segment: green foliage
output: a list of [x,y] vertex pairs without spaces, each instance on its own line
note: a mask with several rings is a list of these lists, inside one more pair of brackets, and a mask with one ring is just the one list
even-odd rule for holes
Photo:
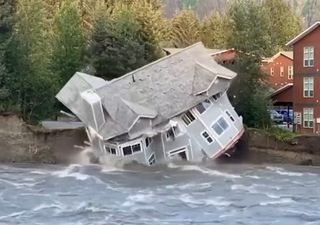
[[200,23],[194,11],[192,10],[183,10],[178,13],[172,20],[171,29],[171,40],[173,44],[173,46],[179,48],[183,48],[193,44],[199,41],[200,41]]
[[82,26],[82,20],[79,11],[79,9],[75,1],[67,0],[62,6],[58,12],[56,16],[54,21],[53,38],[53,45],[52,68],[54,73],[58,76],[60,83],[61,88],[71,77],[76,72],[80,70],[83,65],[83,59],[85,51],[86,45],[85,31]]
[[10,100],[9,95],[10,97],[10,78],[8,73],[6,64],[5,60],[7,52],[8,44],[11,38],[13,27],[13,21],[15,2],[14,0],[0,0],[0,111],[6,111],[10,109],[12,104],[13,104]]
[[263,7],[267,15],[271,15],[268,20],[268,35],[270,35],[272,46],[272,54],[265,56],[270,56],[276,54],[277,52],[285,47],[285,44],[301,32],[301,19],[296,15],[291,7],[287,4],[285,0],[268,0],[263,2]]
[[48,39],[48,28],[46,18],[46,13],[42,0],[19,0],[17,5],[16,20],[13,37],[9,45],[8,62],[8,69],[12,77],[12,100],[16,103],[25,119],[29,121],[34,121],[48,117],[54,112],[54,96],[56,92],[56,80],[49,69],[51,48]]
[[226,48],[228,41],[232,35],[230,27],[230,22],[228,17],[225,13],[216,12],[209,16],[204,18],[201,25],[201,33],[200,31],[201,40],[204,44],[205,46],[209,48],[222,49]]
[[141,25],[136,19],[133,13],[128,9],[123,9],[112,17],[110,15],[100,12],[97,17],[92,35],[92,39],[88,54],[92,64],[96,71],[96,75],[100,76],[106,79],[110,79],[118,77],[139,67],[145,64],[144,52],[145,50],[144,42],[140,35]]
[[263,131],[270,135],[274,137],[278,140],[283,142],[287,142],[292,141],[295,137],[299,136],[297,134],[279,127],[269,127],[264,129],[263,130]]

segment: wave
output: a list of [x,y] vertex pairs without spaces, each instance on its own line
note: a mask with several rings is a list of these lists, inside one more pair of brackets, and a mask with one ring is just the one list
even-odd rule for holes
[[197,165],[177,165],[172,163],[168,163],[168,167],[171,168],[177,168],[183,171],[197,171],[201,173],[213,176],[217,176],[234,179],[243,178],[239,175],[231,174],[210,169],[207,168],[203,168]]
[[289,176],[294,176],[298,177],[303,176],[303,173],[295,172],[287,171],[284,169],[279,167],[267,166],[266,169],[273,171],[280,175]]
[[75,172],[73,171],[81,167],[82,166],[77,164],[73,164],[69,166],[66,169],[58,171],[51,172],[51,175],[61,178],[72,177],[76,179],[76,180],[80,180],[83,181],[88,179],[92,176],[78,172]]
[[282,198],[276,201],[270,201],[262,202],[258,205],[265,206],[272,205],[287,204],[291,204],[296,202],[293,199],[289,198]]

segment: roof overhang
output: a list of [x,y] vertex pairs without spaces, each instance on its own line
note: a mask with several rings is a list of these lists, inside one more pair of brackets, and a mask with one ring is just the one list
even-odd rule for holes
[[291,46],[293,45],[300,40],[310,33],[318,27],[320,26],[320,21],[318,21],[316,22],[304,31],[298,35],[286,44],[286,46]]
[[282,93],[292,87],[293,87],[293,83],[289,83],[284,86],[274,91],[270,96],[270,97],[274,97]]

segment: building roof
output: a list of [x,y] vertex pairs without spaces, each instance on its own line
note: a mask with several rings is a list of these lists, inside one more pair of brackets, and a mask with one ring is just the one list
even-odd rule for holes
[[293,60],[293,51],[281,51],[279,52],[270,58],[266,58],[262,60],[262,62],[269,63],[273,62],[273,61],[281,55],[282,55],[292,60]]
[[299,41],[307,35],[313,31],[320,26],[320,21],[318,21],[316,22],[304,31],[302,32],[286,44],[286,46],[291,46],[295,44],[295,43]]
[[[103,81],[98,88],[92,88],[102,100],[102,104],[107,114],[106,122],[101,127],[98,133],[107,140],[129,132],[132,127],[142,119],[150,120],[150,125],[155,126],[167,122],[171,118],[184,112],[213,95],[226,90],[229,86],[230,82],[237,74],[216,63],[202,43],[197,43],[158,60],[123,76],[112,80],[108,82]],[[76,114],[82,115],[81,108],[77,108],[73,105],[76,100],[72,101],[68,96],[64,96],[60,93],[72,93],[77,84],[73,84],[72,81],[78,81],[72,78],[59,93],[56,97]],[[86,124],[90,123],[82,119],[88,117],[82,116],[80,119]]]
[[[212,49],[206,48],[207,52],[211,55],[213,56],[214,55],[223,53],[234,49]],[[179,52],[185,48],[163,48],[163,51],[167,53],[167,55],[174,54],[178,52]]]
[[283,92],[292,87],[293,87],[293,83],[289,83],[285,85],[274,91],[271,95],[271,97],[273,97]]

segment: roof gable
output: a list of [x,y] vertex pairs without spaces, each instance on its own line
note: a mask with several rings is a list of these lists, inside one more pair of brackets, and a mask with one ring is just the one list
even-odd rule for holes
[[304,31],[302,32],[286,44],[286,46],[291,46],[295,44],[306,36],[312,32],[317,28],[320,26],[320,21],[318,21],[316,22]]

